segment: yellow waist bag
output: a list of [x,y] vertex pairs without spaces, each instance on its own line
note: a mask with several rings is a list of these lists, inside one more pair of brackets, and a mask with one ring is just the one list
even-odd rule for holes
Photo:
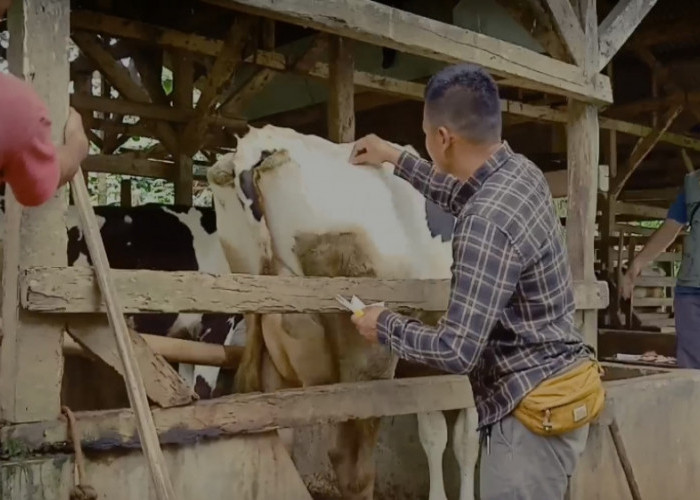
[[519,404],[512,414],[524,425],[534,433],[545,436],[558,435],[574,430],[594,420],[601,412],[604,406],[605,394],[600,375],[601,369],[596,361],[586,361],[560,375],[545,380],[529,393]]

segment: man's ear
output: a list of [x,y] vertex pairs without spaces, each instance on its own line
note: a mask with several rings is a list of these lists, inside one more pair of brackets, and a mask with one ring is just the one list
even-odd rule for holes
[[439,143],[443,150],[443,151],[447,150],[450,146],[452,141],[452,136],[445,126],[440,126],[437,131],[439,138]]

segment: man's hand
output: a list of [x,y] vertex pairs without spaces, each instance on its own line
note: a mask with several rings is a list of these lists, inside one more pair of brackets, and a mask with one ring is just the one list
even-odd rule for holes
[[634,281],[640,271],[636,267],[633,263],[625,274],[623,275],[620,286],[621,286],[621,293],[622,297],[626,300],[630,298],[633,292],[634,286]]
[[396,165],[402,152],[390,144],[386,141],[373,134],[370,134],[358,140],[355,144],[349,160],[352,163],[357,165],[362,164],[380,167],[385,161]]
[[81,116],[72,106],[69,111],[69,115],[64,128],[64,144],[58,148],[58,156],[61,173],[59,181],[59,187],[72,179],[76,173],[81,163],[85,158],[89,151],[89,142],[85,133]]
[[363,316],[359,317],[352,315],[351,320],[355,325],[357,327],[358,331],[364,338],[373,343],[378,343],[377,325],[378,317],[386,308],[378,307],[368,307],[363,310]]

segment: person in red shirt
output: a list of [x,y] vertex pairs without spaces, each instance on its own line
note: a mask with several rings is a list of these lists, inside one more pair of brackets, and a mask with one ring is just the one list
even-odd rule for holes
[[[64,144],[55,147],[51,139],[51,124],[46,107],[30,85],[14,76],[0,73],[0,182],[5,182],[10,185],[15,196],[21,205],[32,207],[43,204],[55,194],[56,190],[70,180],[76,173],[81,161],[87,156],[89,144],[83,128],[81,117],[72,107],[64,129]],[[0,0],[0,19],[10,5],[10,0]]]

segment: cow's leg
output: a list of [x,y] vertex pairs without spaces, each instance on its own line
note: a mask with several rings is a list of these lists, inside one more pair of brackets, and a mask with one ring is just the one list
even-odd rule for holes
[[341,494],[344,500],[371,500],[373,495],[375,476],[374,453],[378,437],[380,418],[347,421],[336,426],[336,439],[335,446],[328,454],[336,474]]
[[442,411],[434,411],[436,412],[421,413],[417,415],[419,439],[427,457],[430,480],[429,500],[447,500],[444,487],[443,470],[443,456],[447,443],[447,427],[444,415]]
[[[262,353],[262,368],[261,379],[263,392],[271,392],[292,387],[293,386],[285,381],[275,367],[267,351]],[[278,434],[288,452],[292,457],[294,441],[294,428],[282,428],[278,430]]]
[[454,452],[460,468],[460,500],[474,500],[475,496],[474,486],[475,476],[475,468],[479,451],[479,441],[477,429],[478,418],[476,408],[472,407],[460,411],[454,427],[453,444]]

